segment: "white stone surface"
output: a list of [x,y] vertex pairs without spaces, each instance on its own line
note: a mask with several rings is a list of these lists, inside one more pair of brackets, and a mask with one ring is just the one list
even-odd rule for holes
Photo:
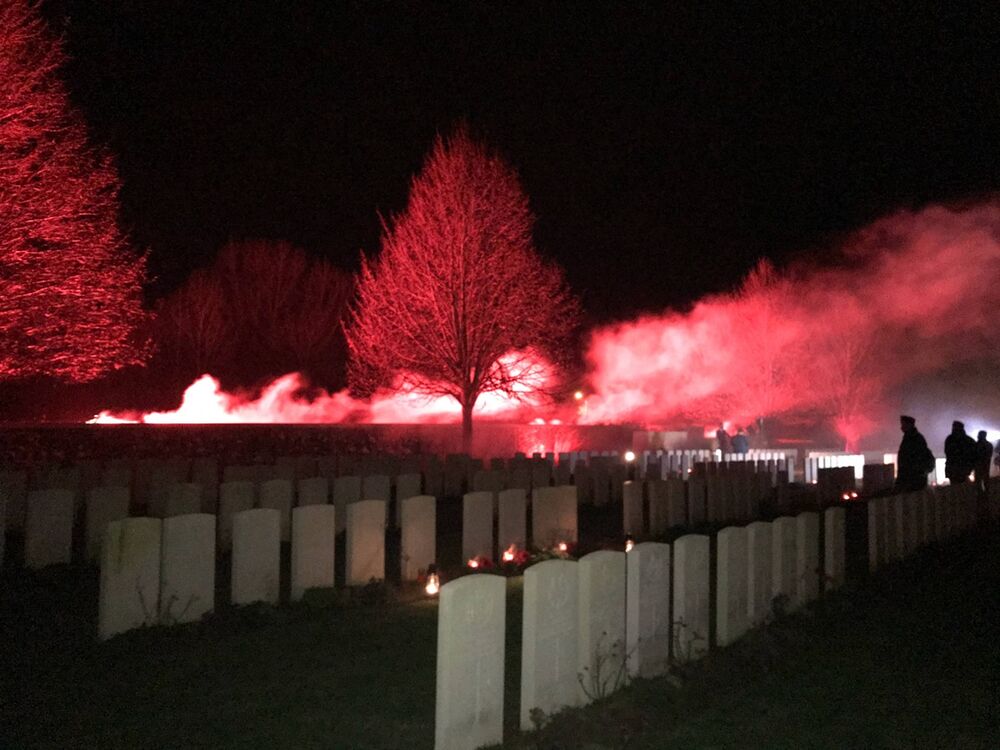
[[75,503],[74,494],[71,490],[52,489],[28,492],[25,531],[24,555],[26,568],[36,569],[55,564],[67,564],[71,561]]
[[416,495],[404,499],[400,502],[401,514],[401,574],[403,580],[416,580],[422,571],[426,571],[429,565],[436,563],[436,498],[428,495]]
[[87,494],[85,502],[85,522],[86,552],[88,560],[99,560],[100,553],[105,528],[108,523],[128,517],[130,495],[129,486],[100,486],[90,489]]
[[396,514],[396,522],[397,526],[401,525],[401,501],[411,497],[419,496],[423,494],[422,487],[422,475],[418,472],[411,472],[398,475],[395,482]]
[[291,522],[291,515],[294,493],[292,480],[284,479],[275,479],[261,483],[259,487],[259,494],[258,507],[278,510],[280,514],[280,521],[281,541],[286,542],[290,540]]
[[523,550],[527,549],[527,503],[525,490],[520,489],[503,490],[499,493],[498,538],[498,549],[501,554],[512,545],[518,549]]
[[435,716],[435,750],[471,750],[503,741],[503,731],[506,580],[502,577],[482,574],[463,577],[445,584],[440,591],[438,622]]
[[193,483],[173,483],[167,487],[167,494],[163,517],[167,518],[175,516],[197,514],[201,513],[202,505],[202,489],[200,485]]
[[730,645],[743,636],[749,628],[748,607],[748,533],[746,527],[728,527],[719,531],[717,536],[716,631],[716,641],[721,646]]
[[708,651],[710,632],[710,538],[703,535],[690,534],[678,538],[673,545],[673,657],[679,662],[687,662],[698,658]]
[[233,516],[232,561],[232,603],[236,605],[250,604],[259,601],[277,605],[280,592],[280,531],[281,515],[278,510],[270,508],[259,508],[238,512]]
[[229,552],[232,546],[233,528],[233,518],[236,513],[253,509],[255,497],[255,486],[253,482],[242,480],[222,482],[219,488],[220,495],[219,499],[218,528],[219,542],[218,547],[221,552]]
[[669,665],[671,627],[670,610],[671,556],[670,545],[656,542],[644,542],[634,546],[627,556],[626,650],[628,657],[628,671],[630,675],[648,678],[664,673]]
[[380,500],[363,500],[347,505],[346,544],[346,585],[351,586],[367,585],[371,579],[381,580],[385,579],[385,535],[386,503]]
[[773,596],[772,577],[772,545],[774,533],[771,522],[754,521],[747,528],[747,611],[749,626],[754,627],[764,623],[770,617],[772,610],[771,604]]
[[484,557],[491,560],[495,560],[493,529],[493,496],[491,492],[482,491],[467,493],[463,496],[462,555],[463,562],[478,557]]
[[578,643],[578,562],[552,558],[527,568],[524,573],[520,725],[523,730],[533,729],[530,712],[537,708],[549,715],[565,707],[577,705],[579,698],[577,647]]
[[643,482],[630,480],[623,483],[623,530],[626,535],[642,535],[644,531],[643,490]]
[[329,504],[313,504],[295,508],[292,513],[290,584],[290,597],[292,601],[300,600],[308,588],[334,588],[336,532],[336,508]]
[[329,503],[330,499],[329,482],[327,478],[323,476],[313,477],[299,479],[297,483],[297,504],[299,507],[315,505],[324,505]]
[[215,602],[216,519],[214,515],[200,513],[170,517],[162,522],[161,579],[160,586],[160,619],[165,624],[179,623],[196,621],[214,610]]
[[161,543],[161,520],[152,518],[129,518],[108,523],[103,538],[101,557],[98,626],[99,637],[103,640],[131,629],[158,622],[159,606]]
[[800,513],[796,518],[796,591],[795,602],[796,606],[801,606],[818,598],[820,574],[819,553],[819,517],[817,513],[812,512]]
[[335,478],[332,493],[333,503],[337,509],[336,517],[338,534],[345,529],[348,516],[348,506],[361,500],[362,481],[360,476],[349,475]]
[[772,521],[772,597],[783,596],[787,598],[786,609],[794,608],[797,594],[796,573],[797,548],[796,541],[796,521],[794,517],[782,516]]
[[539,548],[549,548],[560,542],[575,544],[577,540],[578,528],[578,510],[576,486],[563,486],[539,488],[532,493],[532,544]]
[[833,590],[842,586],[845,580],[846,540],[846,510],[842,507],[829,507],[824,512],[824,577],[826,590]]
[[626,677],[625,628],[626,559],[625,552],[602,550],[585,555],[578,562],[579,590],[579,607],[577,669],[581,683],[578,694],[580,703],[585,704],[612,693],[624,685]]

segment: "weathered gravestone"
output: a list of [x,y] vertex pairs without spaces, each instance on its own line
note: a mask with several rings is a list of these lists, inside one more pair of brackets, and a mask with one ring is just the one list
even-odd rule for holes
[[396,481],[396,496],[397,502],[412,497],[420,496],[422,493],[422,477],[420,473],[407,473],[397,476]]
[[348,506],[361,500],[362,481],[360,476],[350,475],[337,477],[334,481],[333,488],[333,503],[336,508],[336,519],[338,534],[345,529],[348,517]]
[[728,515],[725,507],[725,491],[724,486],[725,478],[722,476],[709,474],[705,479],[706,489],[706,518],[709,523],[719,523],[728,519]]
[[674,542],[673,577],[673,658],[679,662],[688,662],[699,658],[708,651],[710,632],[710,538],[703,535],[690,534],[681,537]]
[[526,493],[519,489],[504,490],[499,493],[498,540],[498,547],[501,553],[513,546],[517,549],[523,550],[527,549],[527,537],[526,524],[527,508]]
[[626,561],[625,552],[602,550],[585,555],[578,561],[579,591],[578,658],[579,702],[585,704],[606,696],[624,686],[626,677],[625,628]]
[[69,490],[38,490],[28,493],[25,532],[24,554],[26,568],[36,569],[55,564],[67,564],[71,561],[72,539],[75,506],[74,493]]
[[772,549],[773,532],[771,523],[756,521],[747,526],[747,613],[749,626],[753,627],[764,623],[771,614],[772,590]]
[[214,610],[215,578],[216,516],[201,513],[169,517],[162,522],[162,542],[160,596],[160,621],[166,624],[190,622],[196,621]]
[[273,604],[278,604],[280,589],[280,511],[270,508],[259,508],[238,512],[233,516],[232,593],[232,603],[237,605],[248,604],[260,601]]
[[578,537],[578,511],[576,487],[572,486],[538,488],[532,494],[532,544],[538,548],[550,548],[561,542],[575,544]]
[[689,522],[691,526],[696,526],[706,522],[706,489],[705,478],[697,475],[690,475],[686,482],[687,488],[687,506]]
[[494,512],[493,494],[489,492],[473,492],[464,494],[463,501],[462,550],[463,560],[467,561],[475,558],[482,557],[493,560],[494,556],[493,522]]
[[797,556],[796,535],[796,521],[794,517],[784,516],[776,519],[772,524],[772,597],[783,597],[785,611],[794,607],[797,594],[796,575],[796,560]]
[[100,486],[91,489],[87,494],[85,516],[86,554],[88,560],[95,560],[99,558],[105,528],[108,523],[128,517],[130,494],[128,486]]
[[537,708],[549,716],[565,707],[577,705],[579,687],[577,678],[578,610],[578,562],[553,559],[541,562],[526,569],[524,574],[520,725],[524,731],[534,728],[531,713]]
[[719,531],[717,536],[716,615],[716,640],[719,646],[730,645],[743,636],[749,628],[748,608],[748,533],[746,527],[728,527]]
[[388,504],[391,498],[391,485],[389,476],[381,474],[375,474],[363,477],[361,494],[363,499],[368,500],[379,500]]
[[826,590],[834,590],[843,585],[845,579],[846,521],[846,510],[842,507],[832,507],[824,510],[824,577]]
[[643,481],[625,481],[623,488],[623,530],[626,535],[641,535],[644,530],[643,495]]
[[276,479],[260,483],[258,507],[277,510],[280,514],[280,525],[281,541],[286,542],[290,539],[291,512],[293,503],[293,480],[285,479]]
[[796,585],[795,606],[799,607],[818,598],[820,573],[819,556],[819,515],[813,511],[799,514],[796,518]]
[[386,503],[380,500],[364,500],[347,505],[346,560],[346,585],[351,586],[367,585],[371,580],[383,580],[385,576],[385,533]]
[[202,509],[202,489],[200,485],[192,483],[173,483],[167,489],[167,493],[163,516],[165,518],[182,515],[199,514]]
[[627,585],[626,650],[628,657],[628,671],[630,675],[648,678],[664,673],[668,669],[671,634],[670,607],[671,555],[670,545],[656,542],[645,542],[636,545],[627,555]]
[[649,525],[649,534],[656,536],[664,534],[670,528],[669,503],[666,481],[658,478],[646,479],[648,499]]
[[680,478],[669,478],[664,480],[666,484],[668,515],[668,524],[670,528],[682,527],[687,525],[688,521],[687,502],[686,494],[687,490],[685,480]]
[[334,578],[336,537],[336,508],[331,504],[315,504],[295,508],[292,512],[290,584],[290,597],[292,601],[300,600],[308,588],[334,588]]
[[297,485],[298,496],[297,505],[300,507],[316,505],[325,505],[329,503],[329,482],[327,478],[323,476],[311,477],[298,480]]
[[109,523],[105,530],[101,551],[98,625],[99,637],[103,640],[127,630],[159,622],[159,603],[162,520],[151,518],[127,518]]
[[226,553],[232,548],[233,526],[233,519],[236,513],[250,510],[254,507],[255,489],[254,482],[239,480],[230,482],[223,482],[219,489],[220,493],[218,518],[219,550]]
[[438,620],[435,718],[435,750],[470,750],[502,742],[503,735],[506,580],[502,577],[482,574],[462,577],[441,587]]
[[401,510],[401,576],[403,581],[416,580],[422,571],[426,571],[429,565],[436,563],[436,499],[428,495],[418,495],[403,499],[400,504]]

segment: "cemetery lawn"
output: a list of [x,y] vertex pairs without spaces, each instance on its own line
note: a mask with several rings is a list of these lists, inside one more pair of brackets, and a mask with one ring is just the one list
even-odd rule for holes
[[[0,745],[4,748],[432,748],[437,607],[433,602],[347,603],[321,596],[295,607],[228,609],[198,625],[135,631],[102,644],[96,643],[96,573],[81,567],[33,575],[6,569],[0,595]],[[995,748],[1000,746],[1000,544],[996,535],[930,550],[807,611],[752,634],[735,646],[712,654],[684,675],[640,681],[594,706],[557,715],[540,733],[517,734],[520,620],[520,579],[511,579],[507,627],[507,748]]]

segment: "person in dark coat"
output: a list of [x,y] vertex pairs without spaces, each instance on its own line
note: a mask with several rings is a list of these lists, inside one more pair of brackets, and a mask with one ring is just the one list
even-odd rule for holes
[[993,451],[993,447],[987,438],[987,432],[983,430],[978,432],[976,444],[976,456],[974,468],[975,474],[975,482],[981,497],[985,497],[990,473],[990,467]]
[[927,476],[934,467],[934,457],[928,447],[925,439],[915,426],[915,418],[903,414],[900,418],[900,426],[903,433],[903,437],[897,455],[897,475],[895,484],[896,488],[902,491],[917,491],[927,486]]
[[965,431],[964,423],[957,420],[953,422],[951,434],[947,437],[944,444],[946,461],[945,468],[945,474],[951,484],[959,484],[967,482],[975,466],[976,454],[976,442]]
[[742,428],[738,428],[737,433],[732,439],[732,448],[734,453],[741,454],[746,454],[749,450],[749,443],[747,435]]
[[726,430],[724,425],[721,425],[716,432],[716,437],[718,444],[718,448],[723,455],[732,453],[732,444],[731,437]]

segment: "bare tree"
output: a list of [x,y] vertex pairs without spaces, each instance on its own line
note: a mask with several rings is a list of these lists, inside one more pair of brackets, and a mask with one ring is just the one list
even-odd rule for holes
[[357,300],[347,329],[352,387],[366,393],[400,379],[403,387],[422,394],[453,396],[462,407],[463,438],[467,446],[471,440],[473,408],[482,393],[496,391],[516,396],[540,387],[536,355],[541,351],[559,360],[577,324],[580,307],[565,283],[561,269],[540,259],[531,240],[533,217],[515,171],[460,127],[450,138],[437,138],[422,171],[413,179],[407,209],[384,228],[381,254],[375,259],[362,258]]
[[232,328],[227,314],[224,292],[216,277],[208,270],[201,269],[194,272],[180,288],[161,302],[157,310],[157,338],[162,352],[178,365],[192,367],[200,374],[211,370],[224,360],[234,344]]

